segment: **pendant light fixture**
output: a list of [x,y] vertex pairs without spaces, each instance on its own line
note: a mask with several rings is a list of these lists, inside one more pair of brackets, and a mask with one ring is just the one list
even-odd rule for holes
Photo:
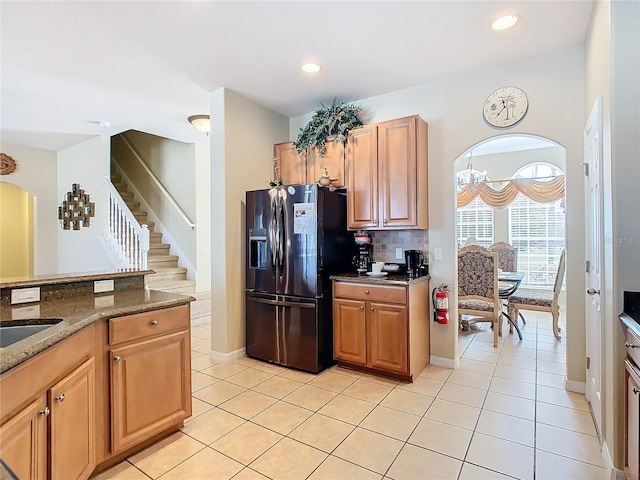
[[197,129],[209,136],[210,130],[210,116],[202,114],[200,115],[193,115],[188,117],[188,121]]

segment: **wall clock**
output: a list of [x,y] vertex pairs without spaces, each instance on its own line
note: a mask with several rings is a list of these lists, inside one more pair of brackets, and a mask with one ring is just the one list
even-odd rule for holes
[[499,128],[505,128],[513,126],[522,120],[526,114],[528,109],[528,100],[526,94],[519,88],[510,86],[506,86],[496,90],[489,95],[486,100],[483,109],[483,115],[486,122],[492,126]]

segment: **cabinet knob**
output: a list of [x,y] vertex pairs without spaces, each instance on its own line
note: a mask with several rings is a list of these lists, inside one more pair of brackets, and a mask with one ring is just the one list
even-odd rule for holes
[[158,321],[157,320],[153,320],[152,322],[151,320],[151,325],[154,326],[158,325]]
[[624,346],[627,348],[636,348],[638,347],[634,344],[629,342],[625,342]]
[[50,412],[49,406],[44,408],[45,409],[39,410],[38,414],[44,416],[48,416]]
[[115,357],[114,355],[114,360],[115,362],[119,362],[121,359],[121,357],[117,355]]
[[635,387],[633,387],[632,390],[634,394],[636,394],[640,393],[640,389],[639,389]]
[[370,307],[370,311],[374,311],[374,307]]
[[55,401],[58,402],[63,402],[65,399],[65,395],[63,394],[60,395],[55,397]]
[[360,310],[364,310],[364,306],[361,305],[360,308]]
[[387,224],[387,220],[385,217],[383,220],[384,225],[385,224]]
[[365,290],[364,292],[367,296],[370,292],[368,290]]

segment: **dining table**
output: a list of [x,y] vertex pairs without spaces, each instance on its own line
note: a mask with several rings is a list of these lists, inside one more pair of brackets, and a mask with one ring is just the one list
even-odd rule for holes
[[[498,282],[499,296],[501,300],[506,300],[517,291],[518,288],[524,277],[524,273],[518,272],[498,271]],[[520,340],[523,340],[523,336],[517,322],[517,318],[512,318],[508,313],[503,311],[503,314],[511,324],[515,328]]]

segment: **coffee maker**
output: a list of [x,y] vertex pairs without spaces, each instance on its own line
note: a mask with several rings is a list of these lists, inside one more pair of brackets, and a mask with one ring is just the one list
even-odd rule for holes
[[365,232],[358,231],[354,235],[354,237],[357,248],[356,254],[353,258],[353,264],[359,274],[364,274],[370,270],[372,258],[372,250],[371,237]]
[[408,278],[417,278],[427,274],[427,272],[424,263],[424,255],[422,251],[418,250],[405,250],[405,258],[407,273]]

